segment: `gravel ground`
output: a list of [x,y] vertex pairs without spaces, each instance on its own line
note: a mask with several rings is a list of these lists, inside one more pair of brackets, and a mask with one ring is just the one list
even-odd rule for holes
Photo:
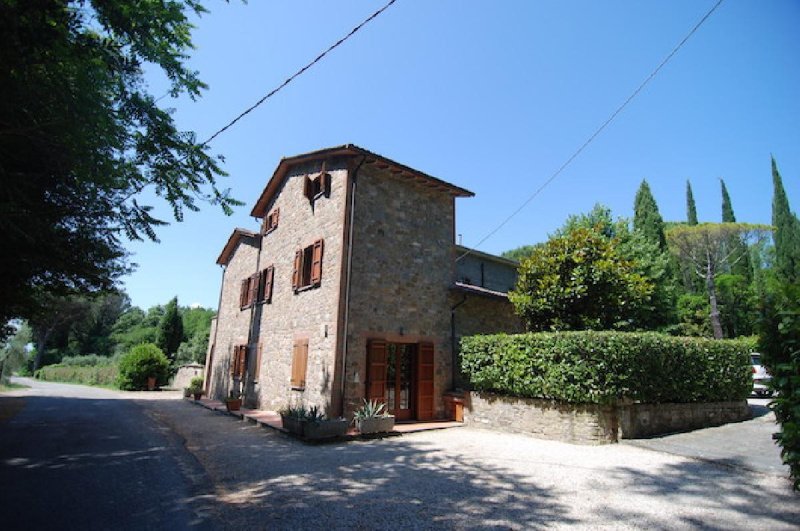
[[628,445],[579,446],[515,435],[463,428],[416,433],[387,439],[309,446],[285,436],[182,401],[139,400],[152,416],[177,433],[205,470],[204,480],[209,482],[200,501],[225,529],[257,529],[495,528],[504,529],[575,528],[648,529],[800,529],[800,495],[791,491],[788,479]]

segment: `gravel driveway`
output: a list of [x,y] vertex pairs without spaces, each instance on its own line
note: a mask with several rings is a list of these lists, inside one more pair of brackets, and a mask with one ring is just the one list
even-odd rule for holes
[[178,434],[205,470],[206,493],[201,501],[226,529],[352,528],[482,528],[521,529],[556,528],[671,529],[797,529],[800,522],[800,495],[792,492],[787,479],[629,445],[579,446],[515,435],[463,428],[416,433],[387,439],[309,446],[282,435],[182,401],[140,401],[153,417]]

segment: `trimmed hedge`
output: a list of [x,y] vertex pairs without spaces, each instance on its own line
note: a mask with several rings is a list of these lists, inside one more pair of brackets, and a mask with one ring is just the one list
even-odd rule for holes
[[118,368],[116,365],[94,366],[79,366],[58,364],[46,366],[36,372],[36,378],[41,380],[89,385],[115,386],[118,375]]
[[533,333],[513,335],[490,335],[466,337],[461,339],[461,364],[464,375],[468,377],[474,389],[521,397],[552,399],[575,403],[608,404],[623,398],[645,403],[679,403],[724,401],[745,399],[752,390],[752,374],[749,353],[756,349],[754,339],[720,340],[669,336],[653,332],[636,333],[583,331],[581,332]]

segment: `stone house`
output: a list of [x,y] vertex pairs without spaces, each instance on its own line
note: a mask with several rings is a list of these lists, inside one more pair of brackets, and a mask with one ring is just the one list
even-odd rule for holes
[[444,395],[460,385],[457,367],[457,339],[466,334],[522,330],[505,293],[515,282],[517,263],[455,245],[455,199],[474,196],[470,192],[352,144],[282,159],[250,213],[262,222],[260,232],[235,228],[216,262],[224,267],[217,316],[212,326],[206,363],[206,389],[210,396],[221,398],[233,390],[245,392],[245,406],[276,410],[288,404],[318,405],[332,415],[350,415],[365,397],[383,400],[399,420],[424,420],[446,417]]

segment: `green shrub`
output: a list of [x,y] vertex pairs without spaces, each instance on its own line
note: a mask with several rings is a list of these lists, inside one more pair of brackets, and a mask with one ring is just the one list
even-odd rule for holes
[[605,332],[585,331],[581,332],[542,333],[464,337],[461,341],[462,370],[476,390],[489,391],[515,396],[553,399],[576,403],[591,403],[606,404],[624,398],[647,403],[727,401],[745,399],[753,389],[749,353],[754,350],[754,339],[736,340],[714,340],[699,338],[673,337],[652,332],[644,333]]
[[60,361],[59,365],[72,366],[87,367],[106,366],[114,364],[114,361],[109,357],[90,354],[92,355],[74,356],[66,356]]
[[46,366],[37,371],[35,377],[41,380],[89,385],[112,386],[116,384],[118,373],[118,367],[115,365],[91,366],[81,366],[57,364]]
[[146,389],[148,377],[155,377],[157,385],[166,383],[169,371],[169,361],[161,350],[155,345],[151,343],[145,343],[135,347],[120,359],[118,383],[121,390],[139,390]]

